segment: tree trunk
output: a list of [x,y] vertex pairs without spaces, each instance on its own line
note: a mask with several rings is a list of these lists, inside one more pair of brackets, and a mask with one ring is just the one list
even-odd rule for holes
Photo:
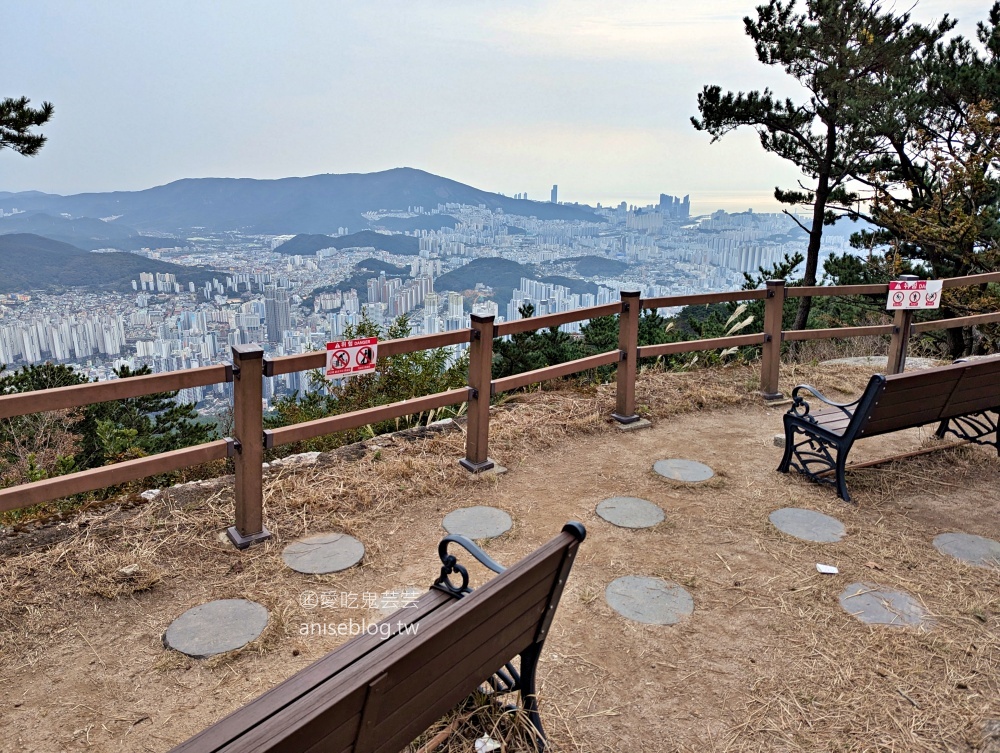
[[[823,227],[823,219],[829,191],[828,184],[828,177],[824,175],[820,177],[815,195],[815,201],[811,228],[806,256],[804,276],[802,282],[802,286],[812,286],[816,285],[818,265],[818,254],[821,247]],[[811,297],[801,297],[799,301],[799,306],[793,326],[795,330],[806,329],[811,306]]]
[[[825,153],[818,171],[818,178],[813,207],[813,213],[806,258],[805,274],[802,282],[803,286],[815,286],[818,264],[818,255],[821,245],[826,207],[831,191],[830,183],[831,171],[836,153],[837,126],[828,121],[825,139]],[[811,297],[802,297],[792,329],[806,329],[811,308]],[[836,109],[835,99],[831,98],[831,108]]]

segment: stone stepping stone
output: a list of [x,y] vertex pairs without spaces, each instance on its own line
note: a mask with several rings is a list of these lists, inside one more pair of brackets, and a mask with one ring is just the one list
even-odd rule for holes
[[282,558],[286,565],[297,572],[308,574],[321,574],[343,571],[355,565],[364,557],[365,548],[361,541],[349,535],[340,533],[328,533],[305,538],[291,543],[283,551]]
[[846,534],[846,530],[842,522],[835,518],[812,510],[797,508],[782,508],[771,513],[768,518],[774,526],[784,533],[803,540],[822,543],[832,543],[839,542]]
[[939,534],[933,540],[933,545],[938,551],[975,566],[985,568],[1000,567],[1000,542],[995,540],[975,535],[956,532]]
[[443,527],[449,534],[462,535],[473,540],[477,540],[497,537],[510,530],[512,526],[512,520],[509,514],[500,509],[486,506],[474,506],[453,511],[444,518]]
[[857,582],[848,585],[840,595],[839,601],[844,610],[866,624],[881,624],[905,627],[921,627],[930,628],[934,622],[920,603],[912,596],[904,592],[892,590],[870,583]]
[[619,527],[637,529],[652,527],[664,520],[664,512],[660,507],[646,500],[632,497],[613,497],[604,500],[597,505],[596,512],[603,519]]
[[699,462],[685,459],[663,459],[655,462],[653,468],[656,473],[672,480],[689,483],[699,483],[712,478],[716,473],[708,466]]
[[678,584],[654,577],[626,576],[615,580],[607,586],[605,594],[607,603],[617,612],[628,619],[646,624],[669,625],[675,624],[693,613],[694,603],[690,594]]
[[267,625],[269,618],[267,609],[258,603],[241,599],[215,600],[189,609],[171,623],[163,637],[164,645],[194,658],[205,658],[241,648],[259,636]]

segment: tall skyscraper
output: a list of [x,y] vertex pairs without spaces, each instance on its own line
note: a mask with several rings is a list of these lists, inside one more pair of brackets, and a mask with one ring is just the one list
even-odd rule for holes
[[289,291],[285,288],[270,285],[265,287],[265,317],[267,337],[268,342],[281,343],[284,332],[291,329]]
[[558,191],[558,185],[554,184],[551,191],[550,200],[551,203],[556,204],[558,203],[557,197]]

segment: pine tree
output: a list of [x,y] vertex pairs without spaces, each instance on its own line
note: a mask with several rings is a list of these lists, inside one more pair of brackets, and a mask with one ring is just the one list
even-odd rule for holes
[[[926,52],[954,25],[946,18],[934,29],[910,23],[910,15],[885,12],[877,3],[863,0],[806,0],[804,13],[796,13],[794,1],[773,0],[757,8],[757,19],[744,18],[746,34],[754,40],[758,60],[767,66],[779,66],[802,85],[809,95],[801,102],[775,97],[770,90],[722,94],[720,86],[706,86],[697,98],[701,119],[691,118],[695,128],[710,133],[715,141],[741,125],[756,129],[763,148],[793,163],[811,183],[794,190],[775,189],[775,198],[782,204],[811,207],[811,220],[806,224],[786,210],[809,236],[802,285],[815,285],[824,225],[832,224],[855,206],[860,196],[851,189],[850,178],[866,170],[874,136],[863,115],[885,94],[885,85],[902,65]],[[799,329],[807,327],[811,298],[802,297],[793,327]]]
[[0,100],[0,149],[9,148],[25,156],[34,156],[46,142],[46,136],[30,132],[32,128],[41,126],[48,122],[52,116],[54,109],[51,103],[43,102],[40,108],[31,108],[29,99],[22,97],[17,99],[7,98]]
[[[0,486],[19,484],[69,472],[76,469],[82,419],[81,410],[50,411],[0,419]],[[6,372],[6,367],[0,364],[0,395],[4,395],[83,384],[87,382],[86,377],[67,366],[45,363],[27,366],[12,372]]]
[[[856,176],[869,190],[871,201],[866,212],[858,213],[878,228],[854,235],[852,243],[895,260],[895,266],[914,265],[918,273],[933,277],[952,277],[997,270],[1000,262],[1000,16],[1000,3],[993,4],[987,21],[978,24],[978,46],[958,35],[929,49],[927,54],[906,62],[881,97],[868,109],[867,118],[875,137],[868,173]],[[939,314],[945,318],[993,310],[997,293],[984,288],[946,291]],[[948,350],[953,358],[965,354],[973,348],[971,329],[947,329]]]
[[[78,427],[82,437],[78,462],[84,467],[96,467],[131,458],[156,454],[207,442],[218,437],[213,426],[198,422],[194,404],[178,404],[175,400],[178,392],[165,392],[90,405],[83,408],[83,419]],[[115,370],[116,377],[123,379],[151,374],[148,365],[134,370],[124,366]]]

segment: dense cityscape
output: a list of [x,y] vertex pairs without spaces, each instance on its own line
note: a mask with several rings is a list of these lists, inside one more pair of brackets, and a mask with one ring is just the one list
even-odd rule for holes
[[[28,291],[0,297],[0,363],[10,367],[47,361],[69,364],[92,378],[112,378],[115,367],[148,365],[154,373],[229,361],[232,345],[258,343],[272,356],[300,353],[320,348],[366,318],[383,329],[401,315],[407,315],[413,335],[466,328],[470,313],[495,316],[498,322],[519,318],[521,305],[529,302],[538,316],[616,301],[622,289],[638,289],[647,297],[736,289],[744,282],[743,273],[755,273],[802,249],[804,235],[787,215],[750,213],[690,216],[689,199],[663,194],[657,205],[597,207],[595,221],[536,219],[477,206],[450,204],[368,212],[363,217],[376,229],[385,218],[408,219],[444,214],[454,218],[454,227],[407,232],[419,240],[418,255],[397,255],[373,246],[334,249],[333,240],[352,231],[341,227],[328,247],[309,255],[283,253],[280,248],[294,236],[215,233],[178,240],[178,247],[144,248],[133,252],[154,259],[221,270],[210,282],[179,284],[173,274],[141,273],[128,291],[108,293],[74,289],[58,294]],[[490,279],[467,279],[461,286],[449,285],[448,274],[475,261],[494,258],[515,262],[539,273],[524,277],[506,294]],[[178,398],[211,414],[227,396],[228,384],[182,391]],[[265,398],[306,389],[308,380],[297,372],[266,380]],[[845,239],[832,236],[824,252],[843,252]],[[532,278],[552,275],[567,285]],[[563,326],[577,333],[581,322]]]

